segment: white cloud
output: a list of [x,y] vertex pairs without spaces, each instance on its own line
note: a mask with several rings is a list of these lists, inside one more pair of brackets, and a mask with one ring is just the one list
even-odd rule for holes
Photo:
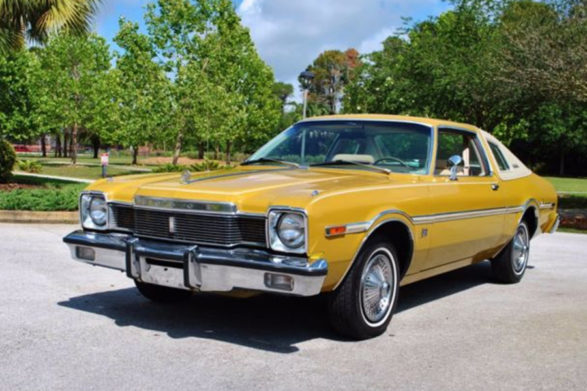
[[251,0],[244,0],[237,9],[244,25],[248,27],[261,56],[273,68],[277,79],[291,83],[297,87],[297,75],[311,63],[321,51],[328,49],[344,50],[354,46],[361,54],[380,49],[382,41],[402,25],[401,17],[425,18],[429,15],[436,15],[448,7],[440,0]]

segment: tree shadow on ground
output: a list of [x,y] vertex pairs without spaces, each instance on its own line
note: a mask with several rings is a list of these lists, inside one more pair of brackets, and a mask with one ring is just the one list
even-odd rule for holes
[[[101,315],[113,319],[118,326],[132,326],[167,334],[170,338],[208,338],[279,353],[294,353],[300,349],[295,344],[318,338],[345,341],[331,330],[326,311],[326,299],[324,295],[306,298],[271,295],[264,295],[243,299],[214,295],[197,295],[185,302],[174,304],[154,304],[145,299],[133,288],[127,288],[73,297],[57,304],[65,307]],[[400,288],[400,299],[397,312],[401,313],[419,305],[423,305],[483,284],[492,282],[490,265],[486,262],[455,271]]]

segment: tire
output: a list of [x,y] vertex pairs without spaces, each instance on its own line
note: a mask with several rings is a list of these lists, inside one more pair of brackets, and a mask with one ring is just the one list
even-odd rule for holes
[[517,228],[513,238],[507,246],[502,250],[498,256],[491,260],[492,268],[495,278],[502,283],[518,283],[522,278],[526,270],[529,256],[530,244],[530,236],[527,224],[523,220]]
[[190,291],[162,286],[146,283],[136,280],[134,280],[136,286],[139,292],[145,297],[153,302],[168,303],[183,301],[189,298],[192,294]]
[[335,291],[329,294],[328,301],[329,319],[333,328],[343,336],[359,340],[377,336],[385,332],[391,319],[396,306],[399,292],[399,269],[397,253],[393,245],[381,239],[375,238],[366,244],[359,254],[354,264],[342,283]]

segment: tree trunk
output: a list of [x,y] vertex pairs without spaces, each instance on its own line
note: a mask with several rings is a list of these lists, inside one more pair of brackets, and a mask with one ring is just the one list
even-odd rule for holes
[[172,163],[173,165],[177,165],[182,146],[183,138],[183,131],[179,130],[176,140],[176,143],[174,151]]
[[46,135],[44,134],[42,134],[41,137],[41,141],[42,157],[47,157],[46,139]]
[[204,159],[205,149],[205,143],[206,142],[202,141],[199,143],[198,154],[198,159]]
[[54,156],[56,157],[60,157],[62,156],[61,143],[61,136],[58,132],[55,136],[56,136],[55,141],[55,147]]
[[75,122],[72,129],[71,140],[71,150],[70,154],[72,161],[74,165],[77,163],[77,144],[78,126],[77,122]]
[[137,145],[137,147],[133,146],[132,163],[130,164],[134,165],[138,165],[137,160],[139,148]]
[[559,174],[560,176],[564,176],[565,164],[565,155],[564,151],[561,151],[560,157],[559,170]]
[[218,144],[216,144],[214,152],[214,160],[218,160],[219,159],[220,151],[219,152],[220,148],[220,145]]
[[98,158],[100,145],[100,138],[96,135],[95,134],[92,138],[93,154],[93,158],[96,159]]
[[226,157],[225,155],[226,164],[230,164],[231,162],[231,141],[227,140],[226,145]]
[[69,129],[65,129],[64,131],[63,140],[62,151],[63,149],[63,157],[67,158],[69,155]]

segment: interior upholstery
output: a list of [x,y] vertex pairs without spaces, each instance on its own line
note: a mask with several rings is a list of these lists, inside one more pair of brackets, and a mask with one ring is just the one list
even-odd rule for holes
[[364,154],[337,154],[333,157],[332,161],[341,160],[345,161],[349,161],[367,164],[372,164],[376,161],[375,160],[372,155]]

